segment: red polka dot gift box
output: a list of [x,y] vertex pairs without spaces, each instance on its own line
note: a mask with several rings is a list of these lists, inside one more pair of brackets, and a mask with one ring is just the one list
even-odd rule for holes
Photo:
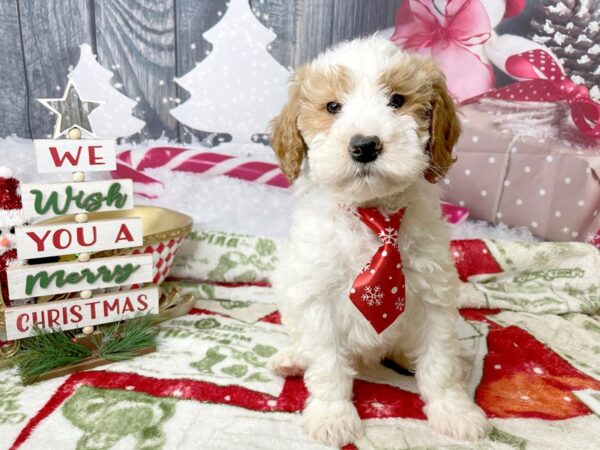
[[560,103],[522,102],[488,98],[461,107],[463,132],[455,151],[457,161],[451,168],[443,185],[444,200],[468,208],[471,218],[529,228],[533,234],[545,239],[559,241],[592,241],[600,229],[600,139],[583,134],[573,123],[568,111],[568,105]]

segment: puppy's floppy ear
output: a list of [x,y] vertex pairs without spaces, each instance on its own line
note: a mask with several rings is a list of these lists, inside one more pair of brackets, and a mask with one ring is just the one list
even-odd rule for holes
[[307,151],[307,147],[298,129],[298,119],[300,104],[300,83],[304,72],[304,68],[300,68],[296,72],[290,82],[288,103],[284,107],[279,116],[272,120],[271,125],[272,134],[271,139],[271,144],[274,150],[281,169],[291,183],[295,181],[299,175],[302,163]]
[[431,110],[429,130],[430,138],[427,149],[430,159],[430,165],[425,174],[425,178],[431,183],[436,183],[439,179],[444,177],[449,168],[455,160],[452,155],[452,150],[458,139],[461,131],[460,124],[453,99],[449,95],[443,75],[436,69],[435,79],[433,85],[433,97],[431,103]]

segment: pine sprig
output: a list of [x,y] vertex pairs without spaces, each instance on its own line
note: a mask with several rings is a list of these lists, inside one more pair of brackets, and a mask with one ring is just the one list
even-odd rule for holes
[[114,361],[120,361],[133,358],[140,349],[156,346],[156,332],[152,327],[150,315],[122,322],[116,322],[100,327],[100,337],[91,337],[97,349],[91,349],[76,341],[77,331],[59,331],[52,333],[36,328],[33,336],[22,341],[20,351],[13,357],[24,383],[30,383],[38,377],[54,369],[86,360],[93,357],[99,357]]
[[90,357],[93,353],[87,347],[72,341],[76,333],[72,331],[66,331],[53,333],[45,332],[38,328],[34,328],[34,336],[24,340],[21,344],[21,350],[16,354],[14,358],[22,379],[26,383],[38,376],[48,372],[53,369],[78,362]]
[[101,344],[99,350],[100,356],[107,359],[117,361],[133,358],[136,352],[142,349],[156,345],[156,330],[151,328],[152,322],[151,316],[147,315],[138,319],[131,320],[120,323],[113,323],[102,328]]

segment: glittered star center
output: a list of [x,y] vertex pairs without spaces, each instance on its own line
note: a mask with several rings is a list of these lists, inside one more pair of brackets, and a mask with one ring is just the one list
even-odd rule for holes
[[58,138],[72,128],[76,127],[94,137],[94,134],[89,119],[90,113],[103,103],[88,101],[81,98],[72,80],[69,80],[62,98],[54,99],[38,99],[42,104],[58,115],[54,130],[53,138]]

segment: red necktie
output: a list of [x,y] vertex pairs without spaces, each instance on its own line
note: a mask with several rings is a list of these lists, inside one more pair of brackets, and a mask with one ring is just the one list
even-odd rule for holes
[[392,324],[405,308],[405,280],[401,256],[397,247],[398,230],[405,211],[405,207],[387,217],[375,208],[356,208],[356,216],[381,238],[382,244],[370,261],[361,271],[355,280],[349,295],[350,299],[377,332],[380,333]]

